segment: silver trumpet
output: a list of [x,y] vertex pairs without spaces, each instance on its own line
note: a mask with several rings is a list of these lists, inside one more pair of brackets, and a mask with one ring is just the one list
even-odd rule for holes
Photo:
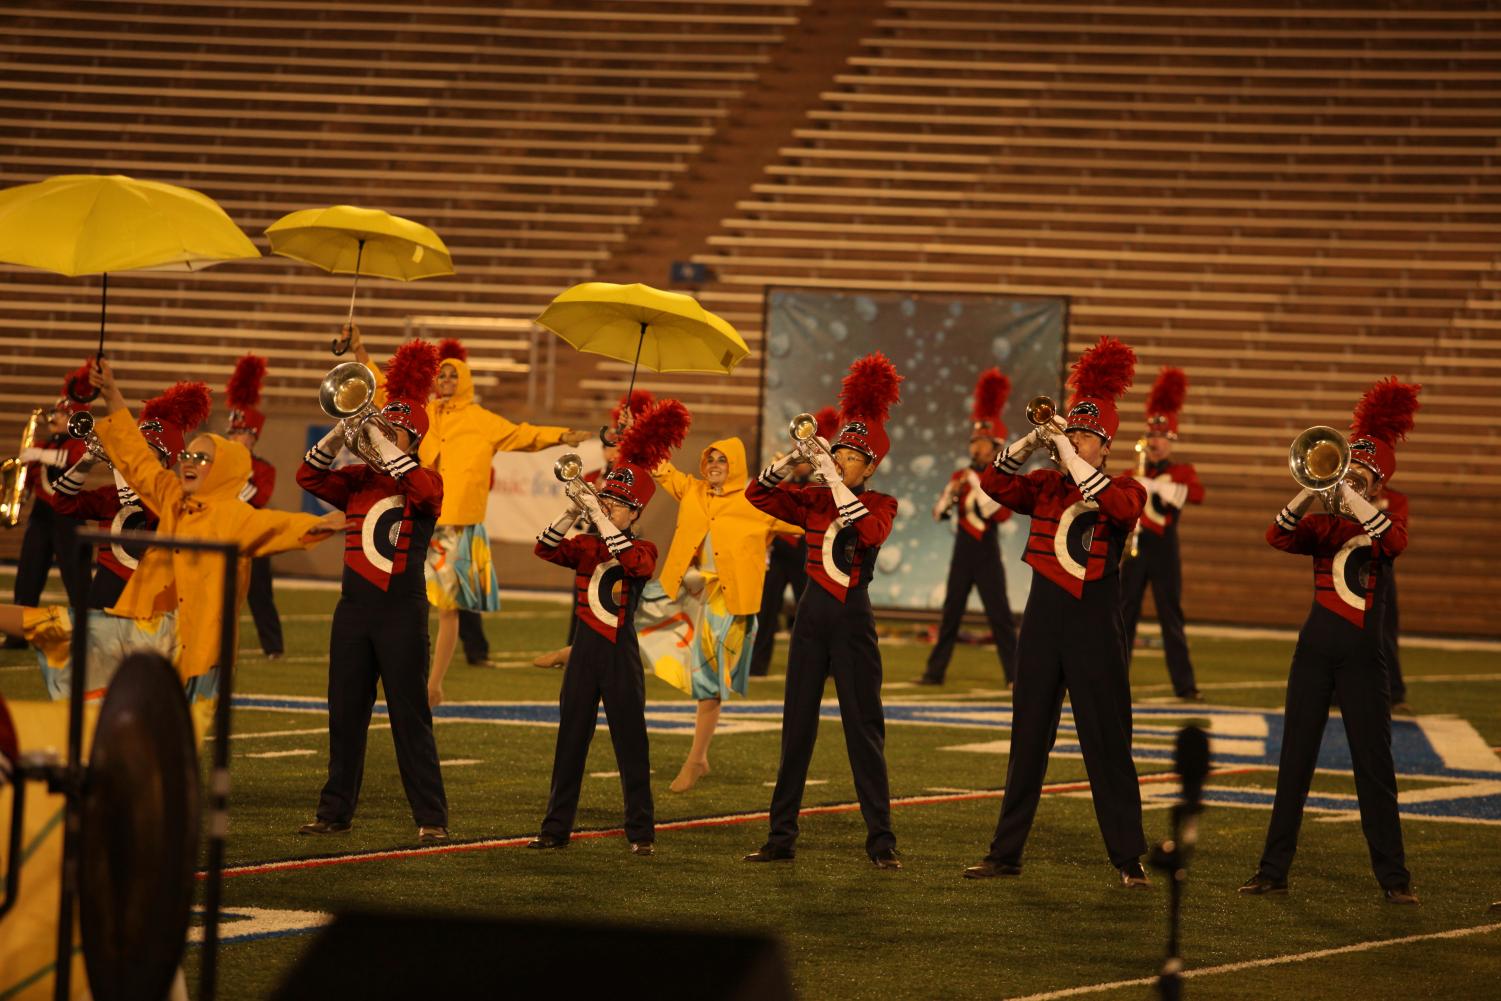
[[1289,448],[1289,465],[1292,476],[1299,486],[1315,493],[1329,514],[1344,517],[1352,517],[1338,488],[1348,477],[1351,461],[1351,451],[1347,438],[1338,430],[1325,426],[1314,426],[1305,430],[1295,437]]
[[1045,395],[1039,395],[1029,401],[1025,410],[1027,420],[1034,428],[1033,434],[1039,443],[1046,447],[1054,464],[1062,466],[1056,447],[1051,440],[1050,432],[1062,433],[1066,426],[1063,420],[1058,415],[1057,405],[1053,399]]
[[587,511],[591,509],[602,509],[600,496],[584,478],[584,464],[579,454],[570,452],[565,454],[555,461],[553,469],[556,479],[562,483],[565,494],[580,508]]
[[789,421],[789,432],[793,440],[792,452],[816,468],[813,477],[819,482],[824,482],[824,477],[817,469],[817,457],[820,452],[833,462],[833,455],[818,435],[817,419],[810,413],[799,413]]
[[68,419],[67,432],[70,437],[83,441],[87,453],[97,462],[101,462],[112,470],[114,466],[94,431],[95,420],[91,413],[79,410]]
[[324,413],[339,420],[345,446],[374,468],[383,468],[384,462],[368,436],[379,432],[394,443],[397,439],[397,429],[383,416],[375,405],[376,385],[374,376],[366,366],[357,362],[346,362],[335,366],[322,380],[319,390],[319,404]]

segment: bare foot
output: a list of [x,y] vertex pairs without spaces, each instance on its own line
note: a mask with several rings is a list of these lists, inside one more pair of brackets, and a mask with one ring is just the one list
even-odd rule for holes
[[699,762],[685,761],[678,775],[670,785],[670,791],[677,793],[682,793],[690,790],[700,779],[709,774],[710,768],[707,761]]

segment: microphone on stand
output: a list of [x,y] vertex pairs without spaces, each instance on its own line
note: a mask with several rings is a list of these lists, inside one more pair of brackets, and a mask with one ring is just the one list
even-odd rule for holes
[[1197,840],[1197,820],[1202,808],[1202,793],[1210,762],[1208,738],[1202,729],[1190,724],[1180,730],[1175,745],[1174,764],[1182,784],[1182,801],[1172,808],[1172,832],[1170,838],[1153,847],[1150,859],[1152,866],[1167,873],[1170,893],[1169,934],[1166,957],[1159,972],[1158,989],[1163,1001],[1179,1001],[1182,995],[1181,974],[1183,966],[1179,945],[1181,900],[1188,869]]

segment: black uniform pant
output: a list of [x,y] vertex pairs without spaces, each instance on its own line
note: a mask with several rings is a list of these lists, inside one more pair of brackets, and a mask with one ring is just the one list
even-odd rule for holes
[[868,593],[863,589],[851,591],[843,604],[817,584],[809,585],[800,601],[789,649],[779,769],[771,804],[769,847],[792,848],[799,833],[798,816],[820,720],[820,706],[827,677],[834,678],[846,746],[861,811],[867,827],[866,851],[872,856],[896,844],[890,821],[890,796],[884,750],[884,714],[881,700],[882,664]]
[[654,842],[654,805],[650,783],[649,745],[644,715],[644,672],[634,635],[627,626],[612,643],[587,626],[579,626],[563,676],[560,697],[560,719],[547,812],[541,826],[541,833],[566,840],[572,833],[590,744],[596,729],[599,706],[603,702],[625,802],[624,830],[632,843]]
[[284,645],[279,614],[275,604],[273,586],[273,574],[269,555],[252,558],[249,583],[248,601],[263,653],[270,655],[284,653]]
[[70,605],[81,605],[87,600],[91,585],[88,567],[82,564],[76,545],[77,522],[56,512],[48,503],[38,500],[33,503],[27,523],[19,555],[13,595],[15,604],[32,608],[38,605],[52,566],[56,562]]
[[998,543],[994,532],[987,531],[978,541],[961,529],[957,532],[937,639],[928,659],[925,676],[939,683],[943,680],[954,649],[971,589],[978,589],[1004,675],[1008,683],[1014,681],[1014,663],[1017,633],[1007,594],[1005,576]]
[[487,660],[489,656],[489,645],[483,626],[483,618],[479,612],[463,609],[459,609],[459,638],[468,663],[478,663]]
[[1363,630],[1316,603],[1299,635],[1289,675],[1276,793],[1260,871],[1276,879],[1285,879],[1292,864],[1304,808],[1314,773],[1333,692],[1338,688],[1340,709],[1350,748],[1362,828],[1367,842],[1373,871],[1382,887],[1405,886],[1409,881],[1399,817],[1396,779],[1391,747],[1389,687],[1381,650],[1381,620],[1369,617],[1384,610],[1378,606],[1367,612],[1368,626]]
[[1399,619],[1396,582],[1393,567],[1387,567],[1377,587],[1384,587],[1385,614],[1382,619],[1382,640],[1384,657],[1387,668],[1391,703],[1395,705],[1406,701],[1407,691],[1401,668],[1398,644],[1399,630]]
[[1146,587],[1150,584],[1162,637],[1167,668],[1175,693],[1180,696],[1189,696],[1198,690],[1186,640],[1181,602],[1182,586],[1180,551],[1176,526],[1172,526],[1162,537],[1145,530],[1140,531],[1138,556],[1124,559],[1121,569],[1121,608],[1129,666]]
[[99,565],[94,574],[89,593],[89,608],[94,609],[108,609],[117,604],[127,582],[111,570]]
[[997,826],[987,859],[1018,866],[1039,803],[1050,754],[1056,740],[1064,691],[1068,693],[1097,818],[1111,864],[1118,868],[1136,860],[1146,851],[1138,777],[1131,754],[1132,714],[1119,606],[1119,581],[1114,576],[1086,583],[1079,599],[1040,574],[1034,574],[1017,646],[1017,673],[1013,691],[1013,718],[1005,791]]
[[330,751],[329,774],[318,804],[317,818],[332,822],[349,822],[353,818],[362,782],[368,730],[378,681],[384,690],[400,776],[417,825],[447,827],[447,806],[427,697],[428,657],[428,603],[416,597],[379,604],[364,604],[344,598],[336,606],[331,627],[328,698]]
[[807,554],[806,541],[800,537],[797,543],[790,543],[775,535],[768,551],[768,562],[749,672],[751,675],[764,676],[768,674],[786,589],[790,584],[795,605],[800,601],[807,583],[806,562]]

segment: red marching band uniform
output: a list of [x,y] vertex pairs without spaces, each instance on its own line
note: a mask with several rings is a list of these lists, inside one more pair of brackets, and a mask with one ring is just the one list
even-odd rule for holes
[[[88,596],[90,582],[74,557],[76,521],[55,509],[55,484],[69,468],[85,455],[84,443],[68,434],[62,424],[74,414],[88,409],[88,400],[97,395],[89,383],[88,362],[65,377],[62,394],[47,412],[48,428],[39,429],[36,438],[21,455],[24,462],[31,453],[29,482],[32,486],[33,501],[18,556],[13,596],[15,605],[37,607],[53,562],[57,563],[70,604],[82,603]],[[25,642],[17,637],[10,644],[24,646]]]
[[[105,458],[114,476],[114,484],[82,489],[89,471],[99,460],[90,452],[73,465],[57,482],[56,509],[74,519],[94,521],[99,531],[155,531],[158,519]],[[210,415],[211,393],[204,382],[179,382],[143,405],[137,426],[165,469],[173,468],[190,434]],[[89,594],[89,608],[106,609],[115,606],[145,550],[136,543],[111,542],[98,545],[96,568]]]
[[[255,453],[254,448],[264,428],[266,417],[258,408],[267,360],[253,354],[246,354],[238,360],[227,385],[227,399],[230,409],[230,420],[226,435],[247,437],[246,447],[251,451],[252,472],[240,494],[240,498],[259,510],[268,506],[274,492],[277,474],[274,466]],[[263,653],[272,658],[281,657],[284,647],[279,615],[274,602],[273,575],[270,555],[252,559],[247,599]]]
[[[1145,504],[1146,492],[1129,473],[1112,477],[1083,458],[1055,424],[1044,426],[1062,469],[1044,468],[1021,474],[1021,467],[1037,444],[1037,431],[1013,443],[981,479],[987,494],[1032,520],[1024,560],[1034,571],[1018,643],[1012,729],[1005,792],[993,840],[984,861],[966,870],[966,878],[1020,875],[1024,845],[1036,812],[1065,692],[1069,695],[1098,820],[1109,859],[1127,887],[1147,884],[1139,858],[1146,850],[1137,773],[1131,756],[1132,712],[1119,608],[1119,565],[1129,535]],[[1116,399],[1131,382],[1136,358],[1130,347],[1107,336],[1074,363],[1070,384],[1074,391],[1067,405],[1065,432],[1086,432],[1101,440],[1106,451],[1119,426]]]

